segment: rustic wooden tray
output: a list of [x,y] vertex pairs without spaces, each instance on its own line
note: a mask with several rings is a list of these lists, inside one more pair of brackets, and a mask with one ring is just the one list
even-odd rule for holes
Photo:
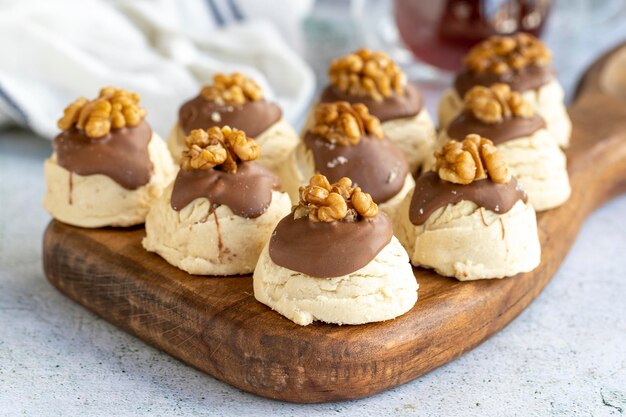
[[541,265],[533,272],[502,280],[488,280],[462,283],[422,269],[414,269],[420,285],[418,304],[409,312],[396,320],[359,326],[340,326],[321,324],[300,327],[254,300],[251,277],[209,278],[191,276],[171,266],[159,257],[142,250],[143,228],[87,230],[52,221],[45,232],[43,258],[45,273],[50,282],[66,295],[107,320],[188,364],[243,390],[269,398],[306,403],[360,398],[403,384],[461,355],[503,328],[535,298],[552,277],[567,253],[585,217],[604,202],[626,190],[626,102],[617,97],[626,95],[626,91],[611,92],[612,80],[602,72],[611,58],[626,55],[626,46],[610,52],[591,67],[581,83],[578,97],[570,110],[574,125],[572,144],[568,152],[572,197],[563,207],[538,215],[538,225],[543,252]]

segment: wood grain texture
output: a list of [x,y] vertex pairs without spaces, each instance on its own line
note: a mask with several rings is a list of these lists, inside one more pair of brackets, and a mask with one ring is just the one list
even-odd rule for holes
[[[613,196],[626,191],[626,103],[594,86],[594,77],[585,77],[579,91],[583,92],[571,109],[574,126],[571,148],[568,152],[572,196],[564,206],[537,216],[543,252],[541,266],[533,272],[502,280],[460,282],[420,269],[414,271],[420,285],[418,304],[409,312],[396,320],[359,326],[337,326],[316,323],[306,327],[296,325],[254,300],[251,277],[207,278],[191,276],[169,265],[157,255],[145,252],[140,245],[144,228],[86,230],[51,221],[44,238],[44,268],[49,281],[62,292],[102,317],[180,360],[243,390],[269,398],[306,403],[352,399],[371,395],[407,382],[463,354],[501,329],[520,313],[541,291],[561,264],[586,216]],[[609,57],[605,57],[588,72],[593,75]]]

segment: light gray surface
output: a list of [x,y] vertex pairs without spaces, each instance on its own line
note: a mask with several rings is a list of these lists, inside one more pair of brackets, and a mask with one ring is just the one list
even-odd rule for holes
[[[565,263],[539,298],[508,327],[468,354],[406,385],[364,400],[322,405],[298,405],[275,402],[241,392],[183,364],[110,325],[61,295],[46,282],[41,269],[41,237],[49,217],[40,206],[43,193],[42,163],[50,150],[48,142],[23,131],[0,131],[0,416],[197,416],[265,416],[278,415],[311,416],[342,415],[381,416],[616,416],[626,414],[626,220],[626,195],[611,202],[589,218]],[[570,91],[580,72],[599,51],[613,44],[625,34],[624,23],[620,30],[586,32],[572,31],[566,36],[553,29],[547,41],[562,52],[556,64],[564,84]],[[436,101],[426,91],[430,109]],[[565,25],[579,27],[569,17]],[[336,52],[338,45],[324,41]],[[350,49],[349,40],[340,49]]]
[[364,400],[322,405],[298,405],[275,402],[244,393],[185,365],[105,322],[63,296],[48,284],[43,275],[41,264],[41,237],[49,217],[39,205],[43,193],[42,162],[49,152],[49,142],[22,131],[0,132],[0,371],[0,416],[113,416],[131,415],[154,416],[263,416],[280,415],[311,416],[354,414],[364,416],[409,415],[432,416],[602,416],[621,415],[626,409],[626,302],[625,222],[626,196],[614,200],[590,217],[562,268],[535,302],[510,325],[491,339],[459,359],[411,383]]

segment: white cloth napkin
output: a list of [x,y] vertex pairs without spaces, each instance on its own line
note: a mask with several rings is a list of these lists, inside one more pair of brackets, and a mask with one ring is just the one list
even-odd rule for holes
[[[0,0],[0,123],[12,121],[28,127],[49,139],[58,133],[56,123],[66,105],[79,96],[95,97],[102,86],[111,85],[141,93],[143,106],[148,110],[148,120],[158,133],[165,136],[176,119],[179,106],[186,100],[198,94],[202,85],[209,82],[215,72],[240,71],[251,77],[263,87],[268,98],[280,104],[287,119],[294,122],[301,117],[310,101],[315,88],[313,72],[289,47],[271,23],[247,18],[234,0],[136,0],[132,1],[72,0],[4,2]],[[288,4],[289,0],[278,2]]]

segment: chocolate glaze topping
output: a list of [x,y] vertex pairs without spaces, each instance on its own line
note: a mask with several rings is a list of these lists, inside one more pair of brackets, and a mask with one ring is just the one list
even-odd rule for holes
[[399,95],[395,93],[381,101],[377,101],[369,96],[356,96],[343,92],[331,84],[326,87],[321,95],[320,102],[327,102],[346,101],[350,103],[363,103],[368,108],[370,113],[378,118],[382,122],[390,120],[415,116],[420,112],[423,106],[423,99],[416,86],[410,83],[406,85],[404,95]]
[[400,150],[390,141],[386,138],[380,139],[368,136],[362,137],[358,144],[345,146],[330,142],[320,136],[307,132],[304,138],[305,144],[313,153],[316,171],[326,176],[331,183],[338,182],[343,176],[352,179],[353,183],[369,194],[376,203],[384,203],[397,194],[403,186],[409,169],[405,158]]
[[249,137],[255,137],[261,134],[280,119],[282,115],[281,109],[275,104],[264,100],[254,101],[249,101],[239,105],[219,104],[205,99],[199,96],[183,104],[179,111],[179,123],[186,135],[195,129],[208,129],[215,126],[221,127],[226,125],[244,131]]
[[476,73],[466,69],[466,70],[458,74],[454,82],[454,87],[461,98],[473,87],[479,85],[488,87],[496,83],[504,83],[510,86],[513,91],[522,92],[538,88],[554,79],[555,74],[553,69],[547,66],[530,65],[518,71],[509,71],[502,74],[495,74],[491,72]]
[[355,222],[346,221],[324,222],[314,222],[305,217],[295,220],[292,213],[282,219],[278,224],[270,240],[269,247],[269,253],[273,262],[285,268],[315,277],[325,278],[342,276],[354,272],[368,264],[390,241],[393,235],[391,223],[385,214],[381,214],[371,218],[362,218]]
[[84,131],[74,128],[62,132],[54,139],[53,146],[57,156],[57,163],[71,172],[81,175],[88,175],[101,174],[109,177],[125,189],[134,190],[148,183],[151,176],[153,167],[149,157],[148,146],[152,136],[152,130],[146,122],[142,121],[138,126],[113,129],[105,136],[98,138],[89,138]]
[[447,135],[452,139],[462,141],[469,134],[476,134],[490,139],[496,145],[503,143],[507,141],[530,135],[541,129],[546,127],[545,120],[535,113],[531,118],[515,117],[504,118],[501,122],[493,124],[486,123],[475,117],[472,112],[466,110],[454,119],[447,128]]
[[272,197],[272,191],[280,188],[278,177],[267,169],[253,162],[244,162],[239,164],[236,174],[215,169],[203,170],[180,170],[175,180],[171,198],[171,205],[174,210],[180,211],[194,200],[203,197],[208,199],[213,207],[226,204],[237,216],[248,218],[256,218],[263,214],[270,205]]
[[499,214],[507,213],[519,200],[526,202],[527,198],[526,193],[518,185],[517,181],[513,176],[507,184],[497,184],[488,179],[478,180],[466,185],[457,184],[442,180],[435,172],[429,171],[418,177],[409,210],[409,219],[413,225],[423,225],[434,211],[449,204],[454,204],[464,200],[469,200],[484,208]]

